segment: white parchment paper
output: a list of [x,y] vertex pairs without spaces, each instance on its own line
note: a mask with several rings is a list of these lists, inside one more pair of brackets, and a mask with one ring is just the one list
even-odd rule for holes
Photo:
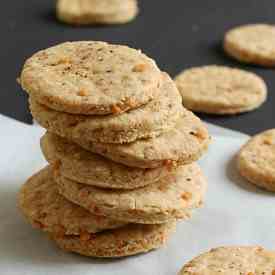
[[45,165],[39,147],[39,138],[43,131],[40,127],[28,126],[0,116],[0,125],[1,129],[0,146],[0,275],[124,275],[167,275],[176,274],[184,263],[200,253],[213,247],[232,244],[241,245],[262,245],[270,248],[275,247],[275,196],[253,187],[240,178],[236,172],[232,158],[242,144],[246,141],[247,137],[241,134],[214,136],[213,142],[207,155],[199,162],[209,181],[209,187],[204,209],[197,210],[192,219],[178,224],[177,231],[172,237],[167,247],[150,253],[118,260],[96,260],[62,252],[40,232],[31,228],[24,220],[16,207],[16,194],[21,184],[32,174]]

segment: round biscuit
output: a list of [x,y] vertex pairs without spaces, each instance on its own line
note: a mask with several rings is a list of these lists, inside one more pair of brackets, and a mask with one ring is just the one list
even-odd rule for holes
[[61,248],[66,251],[72,252],[91,257],[97,257],[110,258],[123,257],[147,252],[151,250],[159,248],[165,244],[170,236],[175,230],[175,221],[163,224],[153,225],[131,224],[121,228],[102,232],[96,234],[92,234],[84,240],[82,240],[77,236],[61,236],[51,235],[51,237],[57,244]]
[[33,115],[37,122],[52,132],[69,139],[81,139],[84,135],[84,138],[93,142],[112,143],[129,143],[142,138],[152,138],[172,129],[182,114],[181,97],[174,83],[167,74],[163,74],[163,84],[160,90],[160,96],[147,104],[137,109],[131,110],[118,115],[93,116],[69,114],[64,112],[58,112],[43,105],[30,98],[30,107]]
[[205,275],[212,274],[210,275],[218,274],[222,275],[235,274],[253,275],[260,274],[272,275],[275,274],[275,252],[267,250],[261,247],[256,246],[246,247],[236,247],[222,247],[213,249],[195,258],[185,265],[179,273],[178,275]]
[[71,203],[58,193],[57,185],[52,178],[52,172],[50,168],[46,167],[31,177],[22,187],[18,196],[18,203],[22,212],[29,222],[36,228],[38,228],[44,231],[56,234],[60,236],[67,235],[77,235],[84,236],[88,233],[96,233],[108,229],[112,229],[124,226],[126,223],[112,220],[102,216],[97,216],[76,204]]
[[275,65],[275,26],[266,24],[248,24],[250,25],[239,26],[232,29],[227,32],[224,38],[224,49],[227,54],[241,62],[248,63],[270,67]]
[[237,157],[237,164],[239,172],[241,175],[252,183],[267,190],[275,192],[275,129],[270,129],[259,134],[251,138],[241,149]]
[[200,158],[207,149],[210,142],[210,138],[206,126],[192,113],[183,108],[183,114],[179,119],[173,129],[154,138],[143,139],[137,140],[133,143],[125,144],[96,143],[90,141],[84,136],[78,139],[74,139],[74,142],[78,144],[87,150],[101,155],[115,162],[121,163],[127,166],[143,168],[152,168],[161,167],[166,164],[168,167],[182,165],[191,163]]
[[83,25],[106,24],[120,24],[127,23],[131,21],[137,16],[138,12],[138,4],[136,0],[74,0],[58,0],[56,6],[56,14],[58,19],[63,22],[74,25]]
[[185,219],[190,217],[190,211],[201,206],[206,190],[207,183],[197,163],[180,167],[175,174],[172,174],[161,180],[145,187],[133,190],[118,190],[102,189],[78,183],[63,177],[60,173],[59,168],[54,171],[54,177],[58,185],[59,192],[69,200],[80,205],[95,214],[111,217],[116,220],[127,222],[149,224],[164,223],[176,219]]
[[250,111],[255,109],[262,105],[265,101],[267,96],[267,88],[265,82],[260,77],[253,73],[247,72],[239,69],[222,66],[210,65],[211,66],[206,66],[189,69],[179,74],[175,79],[176,84],[182,96],[184,106],[193,111],[212,114],[229,115]]
[[78,182],[98,187],[116,189],[134,189],[151,184],[165,177],[172,172],[174,167],[169,167],[165,166],[151,169],[144,169],[125,166],[107,159],[91,152],[85,150],[78,145],[54,134],[47,132],[41,139],[41,148],[44,155],[48,162],[54,166],[59,165],[60,172],[63,176]]
[[96,115],[117,114],[140,106],[147,103],[158,96],[161,82],[161,73],[154,61],[139,51],[126,46],[109,44],[105,42],[87,41],[76,41],[63,43],[38,52],[28,59],[25,63],[20,78],[21,87],[28,92],[35,100],[55,110],[76,114],[91,114]]

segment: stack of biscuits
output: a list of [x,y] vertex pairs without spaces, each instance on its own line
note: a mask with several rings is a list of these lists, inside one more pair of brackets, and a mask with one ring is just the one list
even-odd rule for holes
[[121,257],[149,251],[163,245],[174,230],[176,221],[189,218],[193,210],[201,206],[206,189],[206,181],[198,165],[194,162],[206,151],[210,139],[206,128],[196,116],[182,106],[181,97],[174,83],[168,75],[160,71],[155,62],[140,51],[119,45],[113,45],[103,42],[81,41],[83,42],[67,42],[39,52],[26,61],[20,79],[20,83],[30,96],[30,109],[37,122],[48,130],[41,140],[41,148],[49,165],[29,179],[21,189],[19,197],[20,208],[30,223],[46,232],[64,250],[94,257]]

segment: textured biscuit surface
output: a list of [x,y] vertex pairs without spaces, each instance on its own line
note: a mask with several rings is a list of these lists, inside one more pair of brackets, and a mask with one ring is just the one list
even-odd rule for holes
[[101,156],[85,150],[78,145],[54,134],[47,132],[41,139],[41,147],[44,155],[49,163],[53,165],[58,164],[61,175],[78,182],[104,188],[123,189],[133,189],[150,184],[166,176],[173,171],[167,166],[164,166],[152,169],[144,169],[125,166],[114,162],[102,157]]
[[252,110],[260,106],[266,99],[267,89],[264,81],[255,74],[238,69],[221,66],[210,65],[201,67],[193,68],[187,70],[178,75],[175,79],[178,88],[182,96],[184,106],[189,109],[195,111],[216,114],[234,114]]
[[85,136],[79,139],[73,141],[88,150],[101,155],[114,161],[131,167],[150,168],[154,168],[166,165],[170,166],[175,164],[176,165],[188,164],[195,161],[205,152],[209,145],[210,139],[207,129],[200,119],[190,112],[183,108],[183,115],[177,122],[174,129],[164,133],[157,137],[146,139],[141,139],[129,144],[117,144],[97,143],[86,140]]
[[275,25],[259,24],[251,24],[237,27],[227,32],[224,39],[224,49],[229,55],[242,62],[251,63],[260,65],[265,66],[275,66]]
[[179,274],[180,275],[218,275],[216,274],[225,275],[230,275],[271,275],[275,274],[275,252],[269,251],[263,248],[259,247],[220,247],[212,250],[199,256],[188,263],[183,267]]
[[60,235],[78,235],[82,236],[83,234],[100,232],[100,231],[108,229],[116,228],[126,225],[124,223],[103,217],[96,216],[79,206],[67,200],[58,193],[57,186],[52,177],[51,170],[48,166],[29,179],[23,186],[20,191],[18,198],[19,206],[27,220],[35,227],[37,227],[45,231]]
[[73,202],[78,204],[95,214],[112,217],[113,219],[136,223],[154,224],[167,222],[176,219],[189,218],[191,210],[201,205],[206,189],[206,181],[200,169],[197,164],[188,165],[180,167],[175,174],[172,174],[158,182],[152,184],[145,187],[133,190],[113,190],[101,189],[94,187],[77,183],[61,176],[57,168],[54,174],[60,193]]
[[102,24],[115,24],[126,23],[134,19],[138,12],[138,6],[136,0],[75,0],[58,0],[57,3],[56,10],[58,19],[63,22],[75,25]]
[[243,146],[238,155],[237,160],[238,169],[241,175],[257,186],[262,187],[270,191],[275,191],[275,129],[270,129],[259,134],[252,138]]
[[181,97],[175,85],[168,75],[163,74],[164,81],[160,91],[160,97],[137,109],[117,115],[96,116],[78,115],[55,111],[39,103],[34,100],[30,99],[30,104],[33,115],[40,124],[51,131],[70,139],[81,139],[84,135],[86,139],[96,142],[111,143],[127,143],[135,141],[137,139],[159,136],[160,134],[173,128],[182,114]]
[[175,229],[175,222],[173,221],[165,224],[153,225],[131,224],[121,228],[102,232],[95,234],[91,234],[90,237],[83,241],[77,236],[65,236],[61,237],[54,235],[51,236],[56,242],[63,250],[73,252],[92,257],[122,257],[147,252],[151,250],[159,248],[165,244],[169,236]]
[[40,51],[27,60],[23,68],[20,79],[22,87],[26,91],[39,102],[53,109],[70,113],[79,114],[105,114],[118,113],[135,108],[147,103],[158,95],[159,91],[158,87],[161,81],[161,73],[154,61],[139,51],[126,46],[109,44],[104,42],[86,41],[79,41],[77,42],[68,42]]

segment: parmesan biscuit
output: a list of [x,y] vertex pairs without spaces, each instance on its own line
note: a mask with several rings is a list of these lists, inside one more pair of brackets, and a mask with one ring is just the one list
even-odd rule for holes
[[117,228],[125,225],[126,223],[116,221],[101,216],[96,216],[75,204],[72,203],[61,196],[58,192],[56,183],[53,181],[50,168],[46,167],[30,178],[23,186],[20,191],[18,198],[19,207],[29,222],[35,227],[47,232],[50,232],[59,235],[78,235],[82,236],[88,233],[96,233],[108,229]]
[[237,69],[228,67],[211,65],[189,69],[179,74],[175,79],[178,88],[182,96],[184,106],[193,111],[214,114],[228,114],[230,115],[253,110],[259,107],[266,100],[267,92],[267,88],[264,81],[258,76],[252,73]]
[[96,115],[113,114],[117,114],[140,106],[147,103],[159,95],[159,87],[161,83],[161,73],[154,61],[139,51],[126,46],[109,44],[104,42],[86,41],[68,42],[40,51],[27,60],[23,68],[20,79],[22,88],[37,101],[55,110],[76,114],[92,114]]
[[275,192],[275,129],[271,129],[257,135],[249,140],[242,148],[239,153],[237,157],[237,162],[239,173],[248,180],[252,183],[267,190]]
[[152,169],[145,169],[129,167],[116,163],[91,152],[86,151],[79,146],[69,141],[54,134],[48,132],[41,138],[41,145],[42,151],[48,162],[53,165],[58,165],[62,175],[68,178],[81,183],[104,188],[121,189],[133,189],[145,186],[163,178],[174,171],[170,170],[175,167],[164,166]]
[[40,104],[34,100],[30,99],[30,106],[33,116],[42,126],[59,135],[71,139],[76,139],[84,137],[88,140],[95,142],[110,143],[129,143],[142,138],[156,137],[165,132],[172,129],[182,114],[182,108],[181,97],[174,83],[167,74],[163,74],[164,81],[160,90],[161,94],[160,97],[137,109],[117,115],[96,116],[76,115],[56,111]]
[[66,178],[61,175],[58,169],[55,169],[54,176],[59,188],[59,192],[69,200],[80,205],[95,214],[112,217],[114,219],[128,222],[149,224],[162,223],[168,222],[175,219],[185,219],[190,217],[190,211],[197,207],[201,206],[206,190],[207,183],[200,169],[197,164],[188,165],[180,167],[175,174],[170,175],[160,181],[142,188],[131,190],[112,190],[101,189],[94,187],[77,183]]
[[223,247],[217,248],[203,254],[202,254],[191,261],[184,266],[178,275],[211,275],[217,274],[224,275],[234,274],[253,275],[261,275],[259,274],[274,275],[275,273],[275,252],[266,250],[263,248],[255,246],[247,247],[236,247]]
[[60,21],[70,24],[77,25],[107,24],[119,24],[126,23],[134,19],[138,13],[138,6],[136,0],[58,0],[56,8],[57,16]]
[[66,251],[74,252],[79,254],[91,257],[102,257],[109,258],[130,256],[131,255],[148,252],[148,251],[159,248],[167,242],[169,235],[175,231],[175,222],[173,221],[165,224],[153,225],[132,224],[118,229],[106,231],[100,233],[87,235],[87,239],[83,240],[77,236],[61,236],[51,235],[52,239],[56,242],[59,247]]
[[131,167],[150,168],[154,168],[166,165],[169,167],[187,164],[195,161],[207,150],[210,140],[210,139],[207,129],[200,119],[190,112],[183,108],[183,116],[178,121],[174,129],[154,138],[138,140],[129,144],[118,144],[96,143],[87,140],[85,136],[73,141],[88,150],[101,155],[114,161]]
[[275,66],[275,25],[259,24],[251,24],[237,27],[227,32],[224,39],[224,49],[227,54],[236,59],[242,62],[255,64],[265,66]]

